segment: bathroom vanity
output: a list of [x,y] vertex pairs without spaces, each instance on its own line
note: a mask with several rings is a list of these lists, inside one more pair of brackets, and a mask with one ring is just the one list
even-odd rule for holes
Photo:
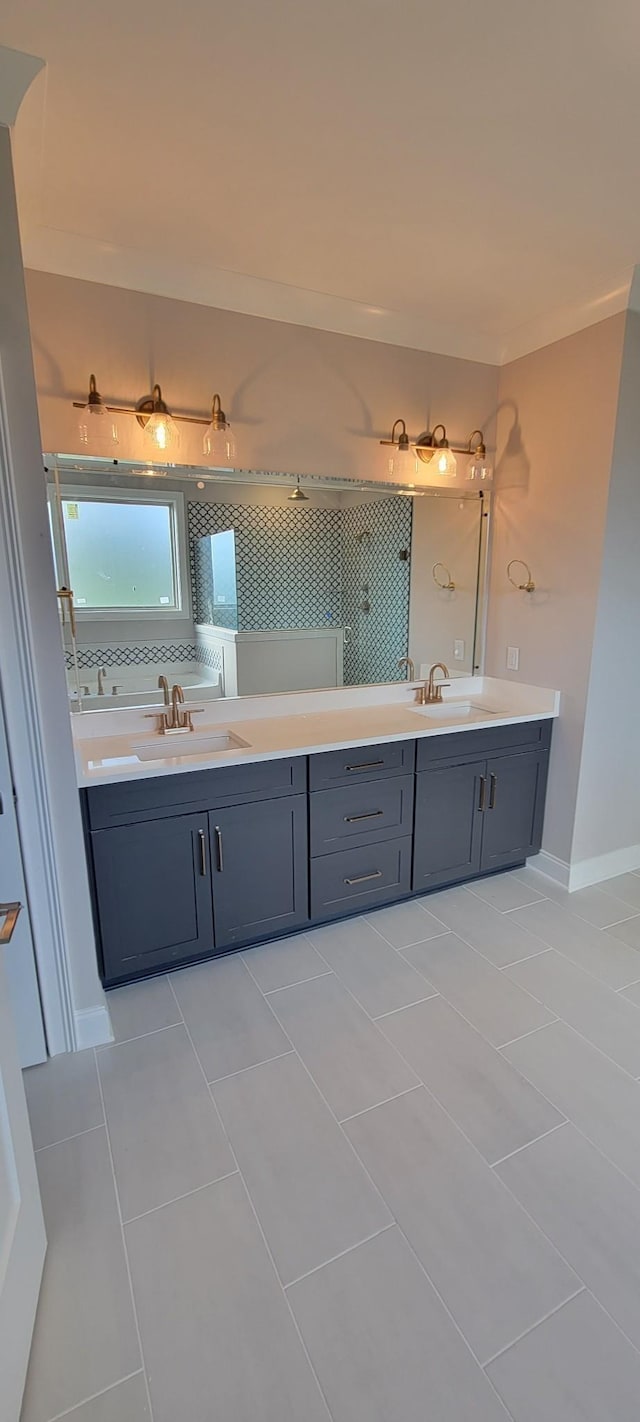
[[351,705],[334,705],[348,693],[310,693],[308,697],[256,698],[250,717],[245,702],[219,736],[225,750],[212,749],[216,726],[203,728],[178,747],[133,727],[118,737],[96,734],[78,744],[78,764],[101,974],[106,987],[273,938],[522,863],[540,848],[553,717],[559,712],[556,693],[470,677],[438,711],[413,705],[409,688],[374,688],[350,694]]

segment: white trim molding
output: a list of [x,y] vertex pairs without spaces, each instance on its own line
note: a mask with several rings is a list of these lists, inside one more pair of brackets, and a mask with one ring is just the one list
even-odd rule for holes
[[543,850],[537,855],[527,861],[528,867],[534,869],[571,893],[603,882],[623,874],[640,870],[640,845],[635,845],[592,858],[574,862],[570,864]]
[[77,1010],[75,1014],[75,1028],[76,1050],[100,1046],[111,1043],[114,1039],[108,1007],[106,1005],[93,1008]]

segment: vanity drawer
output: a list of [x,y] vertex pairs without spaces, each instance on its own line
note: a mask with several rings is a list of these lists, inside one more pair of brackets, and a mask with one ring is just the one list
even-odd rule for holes
[[532,749],[548,749],[551,741],[552,719],[546,719],[541,721],[531,721],[493,727],[475,731],[457,731],[446,734],[422,738],[418,741],[416,770],[420,771],[433,768],[435,762],[452,761],[458,763],[469,762],[481,756],[514,752]]
[[277,759],[197,771],[186,771],[172,775],[143,778],[87,788],[85,792],[87,814],[90,828],[94,830],[175,813],[179,809],[190,810],[206,810],[305,792],[307,781],[305,756],[292,759]]
[[326,789],[341,785],[351,784],[359,780],[384,778],[413,772],[415,761],[415,740],[367,746],[317,754],[309,757],[309,784],[311,790]]
[[405,896],[410,892],[412,836],[406,836],[401,838],[377,843],[368,847],[351,848],[313,859],[310,868],[311,900],[311,919],[320,921],[383,904]]
[[313,793],[310,798],[310,843],[312,856],[324,855],[344,848],[369,845],[378,841],[412,833],[414,792],[414,775],[397,775],[386,780],[361,782]]

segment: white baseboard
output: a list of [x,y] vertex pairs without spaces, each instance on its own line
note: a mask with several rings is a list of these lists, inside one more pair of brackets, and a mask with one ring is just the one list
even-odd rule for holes
[[76,1040],[76,1049],[80,1050],[91,1047],[107,1044],[113,1041],[113,1033],[107,1004],[90,1009],[77,1010],[75,1014]]
[[527,860],[527,865],[567,890],[570,888],[570,877],[571,869],[570,864],[543,850],[535,856]]
[[619,875],[640,869],[640,845],[635,845],[571,864],[569,887],[571,892],[615,877]]
[[640,869],[640,844],[569,864],[544,850],[527,861],[528,866],[549,878],[571,893],[599,883],[622,874],[635,871]]

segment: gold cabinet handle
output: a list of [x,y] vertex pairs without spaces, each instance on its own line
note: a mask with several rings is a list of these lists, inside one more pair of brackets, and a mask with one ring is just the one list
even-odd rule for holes
[[382,816],[385,813],[381,810],[377,810],[374,812],[364,813],[362,814],[344,817],[344,823],[355,823]]
[[0,903],[0,919],[4,920],[0,929],[0,945],[5,945],[10,942],[19,916],[22,908],[21,902],[11,902],[9,903]]
[[200,855],[200,873],[202,877],[207,877],[207,871],[206,838],[204,831],[200,830],[198,833],[199,837]]
[[217,858],[217,866],[218,872],[222,873],[224,868],[223,851],[223,842],[222,833],[220,827],[216,826],[215,829]]
[[493,772],[490,776],[490,785],[489,804],[488,806],[489,810],[493,810],[495,806],[496,798],[497,776]]
[[385,765],[384,759],[379,759],[371,762],[355,764],[347,764],[345,768],[347,772],[356,772],[371,768],[377,768]]
[[480,791],[478,807],[479,811],[484,811],[486,806],[486,778],[482,775],[480,778]]
[[345,878],[344,881],[345,885],[350,886],[377,879],[383,876],[383,871],[378,870],[372,873],[353,878]]

